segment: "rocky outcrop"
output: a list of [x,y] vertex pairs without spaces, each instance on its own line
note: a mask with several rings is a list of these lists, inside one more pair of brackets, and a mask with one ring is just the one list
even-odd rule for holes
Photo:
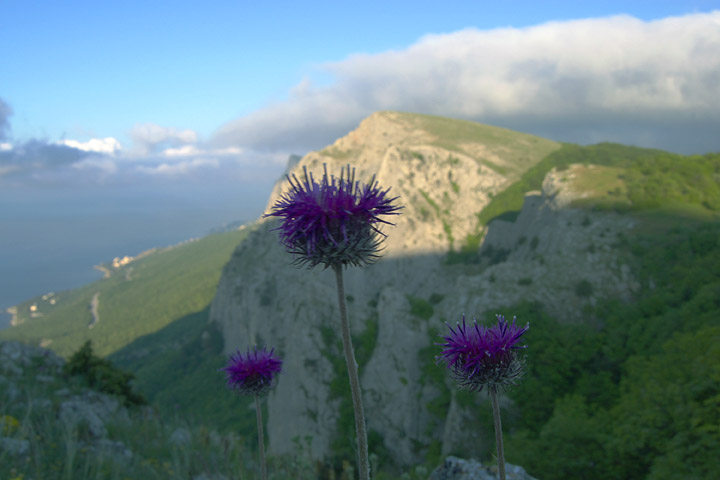
[[[497,466],[488,467],[483,465],[475,460],[466,460],[451,456],[446,458],[443,464],[433,471],[428,480],[497,480],[499,477]],[[507,480],[537,480],[531,476],[521,467],[509,464],[505,464],[506,476]]]
[[[123,443],[109,439],[106,424],[110,419],[115,422],[129,419],[127,411],[115,397],[86,389],[79,391],[69,389],[62,374],[62,367],[66,362],[50,350],[14,342],[2,341],[0,345],[0,404],[6,419],[18,419],[27,414],[28,408],[35,412],[39,411],[63,425],[71,432],[86,428],[87,435],[80,445],[90,451],[112,456],[118,460],[132,458],[132,453]],[[14,438],[14,428],[0,428],[0,455],[22,456],[29,453],[30,443],[25,438]],[[31,391],[33,396],[29,397]]]
[[[352,331],[368,355],[360,368],[368,428],[380,434],[385,447],[400,466],[422,463],[427,446],[441,439],[444,451],[477,456],[467,445],[490,447],[493,433],[467,427],[473,412],[451,400],[447,416],[438,424],[426,405],[441,393],[437,386],[424,381],[422,370],[434,359],[426,350],[436,341],[431,332],[465,313],[470,316],[525,300],[541,302],[562,321],[581,321],[583,307],[606,295],[627,295],[635,286],[629,270],[611,247],[621,233],[632,225],[625,217],[568,208],[557,203],[558,190],[538,192],[529,196],[515,222],[493,221],[486,230],[479,228],[476,214],[513,179],[513,162],[535,163],[528,147],[535,137],[487,130],[473,137],[446,141],[412,116],[383,111],[365,120],[357,129],[324,150],[307,154],[289,171],[300,177],[304,169],[321,176],[324,163],[335,174],[348,162],[356,169],[356,178],[366,181],[375,173],[382,187],[390,187],[405,208],[393,227],[384,229],[388,236],[383,260],[369,268],[346,270],[346,286]],[[334,370],[338,323],[334,277],[330,271],[297,269],[278,243],[274,222],[260,219],[225,267],[209,315],[223,333],[226,353],[257,344],[277,348],[285,363],[276,389],[268,396],[270,454],[283,454],[294,450],[293,438],[311,436],[311,453],[316,459],[328,456],[337,428],[341,398],[330,389],[333,378],[344,373]],[[485,238],[472,263],[448,265],[447,252],[459,249],[468,236],[481,235]],[[278,182],[269,199],[267,211],[287,187],[286,182]],[[488,140],[505,134],[503,147]],[[490,408],[479,395],[475,408]]]
[[[75,479],[104,478],[111,472],[113,478],[141,478],[211,480],[227,480],[231,478],[253,478],[258,461],[245,440],[234,432],[223,434],[178,416],[177,412],[164,416],[152,407],[125,408],[120,397],[104,394],[87,387],[81,379],[63,374],[64,361],[51,351],[15,342],[0,342],[0,473],[0,478],[71,478]],[[297,478],[291,475],[277,478]],[[298,478],[311,478],[304,474]]]

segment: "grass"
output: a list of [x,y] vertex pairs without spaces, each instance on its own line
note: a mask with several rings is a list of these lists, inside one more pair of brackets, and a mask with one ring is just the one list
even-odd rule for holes
[[[7,396],[0,396],[0,412],[14,419],[16,426],[4,435],[14,441],[27,442],[28,448],[26,455],[14,455],[5,450],[0,450],[0,478],[25,480],[48,478],[64,480],[104,478],[114,480],[196,478],[201,475],[223,475],[227,478],[240,479],[251,479],[256,477],[255,436],[238,436],[232,432],[225,434],[179,417],[168,418],[149,408],[130,410],[128,415],[117,414],[105,419],[108,442],[103,446],[93,437],[82,423],[72,424],[58,420],[59,399],[52,390],[64,385],[56,381],[52,384],[38,385],[29,374],[19,384],[20,401],[10,401]],[[300,447],[294,455],[269,457],[269,478],[276,480],[291,478],[306,480],[317,478],[315,465]],[[34,406],[33,399],[51,398],[51,404],[46,409]],[[185,433],[185,441],[174,442],[170,440],[175,432]],[[80,394],[83,390],[76,385],[70,385],[72,393]],[[119,453],[126,449],[130,454]]]
[[[697,205],[709,218],[720,212],[720,154],[709,154],[701,156],[684,156],[661,151],[606,143],[583,147],[571,144],[563,144],[562,148],[553,152],[523,173],[521,178],[493,197],[490,202],[478,215],[478,220],[484,226],[494,219],[519,211],[523,204],[525,192],[541,189],[543,180],[549,171],[556,168],[562,172],[570,170],[571,164],[580,174],[572,181],[580,192],[590,187],[591,195],[597,195],[580,207],[609,208],[619,211],[645,211],[670,205]],[[598,172],[598,185],[594,186],[594,172]]]
[[243,400],[227,394],[224,377],[217,371],[226,364],[226,357],[222,353],[222,334],[208,323],[208,308],[183,317],[154,333],[140,338],[109,357],[116,364],[122,368],[133,372],[137,389],[154,405],[163,410],[180,412],[198,422],[210,425],[224,432],[234,431],[244,435],[255,431],[255,416],[247,414],[248,410],[243,404],[250,404],[252,399]]
[[356,157],[359,153],[357,149],[341,150],[334,146],[329,146],[320,151],[320,153],[326,156],[333,158],[337,160],[347,161],[351,160]]
[[633,218],[638,220],[632,232],[639,234],[651,234],[662,233],[675,228],[680,228],[697,226],[698,224],[716,222],[720,221],[720,216],[717,212],[713,212],[700,205],[686,204],[668,204],[660,207],[647,209],[631,213]]
[[[415,127],[426,131],[435,137],[433,145],[452,151],[462,152],[476,159],[480,163],[512,179],[517,177],[528,168],[536,163],[553,151],[561,147],[557,142],[510,130],[469,121],[453,119],[430,115],[399,113],[395,112],[401,120],[410,124]],[[473,150],[473,145],[482,145],[487,152],[486,157],[478,156],[478,150]]]
[[629,207],[631,203],[628,197],[628,189],[623,177],[627,173],[627,168],[596,165],[587,165],[577,164],[564,171],[568,178],[566,188],[573,192],[581,193],[583,197],[572,202],[570,206],[588,208],[597,207],[613,208],[621,206]]

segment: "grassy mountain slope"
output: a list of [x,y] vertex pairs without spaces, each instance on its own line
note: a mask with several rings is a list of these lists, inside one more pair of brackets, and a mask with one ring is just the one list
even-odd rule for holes
[[576,188],[592,193],[588,201],[583,202],[585,207],[601,207],[635,211],[656,209],[682,211],[682,206],[695,206],[686,209],[706,219],[714,218],[720,210],[720,154],[686,156],[655,150],[606,143],[583,147],[566,143],[560,150],[553,152],[525,172],[519,180],[494,197],[488,206],[478,213],[478,217],[483,226],[498,217],[511,218],[522,206],[525,191],[539,190],[547,173],[552,169],[566,170],[572,164],[603,166],[602,173],[585,171],[575,180]]
[[253,403],[252,399],[240,398],[227,391],[223,372],[217,372],[226,363],[226,357],[222,353],[222,338],[220,332],[208,323],[208,307],[200,311],[183,316],[155,332],[139,338],[109,357],[112,362],[126,370],[132,371],[136,377],[135,388],[148,397],[154,405],[166,411],[179,411],[187,418],[210,424],[223,431],[252,435],[255,428],[255,416],[249,405]]
[[[559,148],[559,143],[542,138],[517,132],[512,130],[481,124],[474,122],[429,115],[404,114],[404,118],[411,124],[432,134],[435,138],[431,141],[432,145],[465,153],[471,156],[479,156],[481,163],[499,173],[505,175],[512,181],[519,177],[529,168],[552,152]],[[482,144],[482,148],[477,147]]]
[[[212,300],[222,269],[234,249],[247,235],[247,230],[241,231],[236,230],[212,235],[172,247],[157,250],[113,271],[110,276],[80,288],[30,300],[16,307],[21,325],[0,331],[0,339],[15,340],[47,346],[62,356],[67,356],[77,349],[87,340],[91,340],[97,353],[104,356],[122,348],[137,338],[155,332],[176,320],[206,307]],[[90,329],[93,318],[90,306],[96,297],[98,320]],[[34,304],[36,311],[30,312]]]

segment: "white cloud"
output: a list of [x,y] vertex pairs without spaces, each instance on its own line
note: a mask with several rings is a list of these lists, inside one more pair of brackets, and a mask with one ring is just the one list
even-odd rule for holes
[[158,165],[149,166],[145,165],[136,167],[136,171],[147,174],[156,175],[165,175],[174,176],[186,174],[197,169],[210,167],[217,168],[219,164],[218,160],[205,158],[195,158],[195,159],[173,163],[162,163]]
[[131,129],[130,134],[136,148],[143,154],[155,152],[168,148],[174,148],[185,145],[196,143],[198,139],[197,133],[189,129],[181,130],[170,127],[165,127],[149,123],[144,124],[137,124]]
[[168,148],[163,151],[163,155],[169,157],[179,157],[197,155],[201,153],[201,152],[196,146],[192,145],[187,145],[177,148]]
[[179,130],[147,124],[135,127],[135,141],[141,143],[143,148],[126,151],[115,137],[95,138],[85,142],[69,139],[52,143],[36,139],[15,145],[0,141],[0,189],[10,185],[19,186],[62,184],[80,187],[100,184],[135,185],[139,182],[147,186],[154,185],[158,188],[176,188],[182,184],[247,182],[259,175],[265,182],[269,172],[285,163],[286,155],[264,154],[233,146],[210,148],[197,142],[197,135],[191,130]]
[[120,142],[114,138],[110,137],[99,139],[95,138],[85,142],[80,142],[76,140],[61,140],[56,143],[62,145],[88,152],[103,153],[111,155],[123,149]]
[[243,150],[237,147],[220,148],[207,150],[204,150],[195,145],[186,145],[176,148],[167,148],[161,154],[166,157],[183,157],[203,155],[220,156],[235,156],[243,154]]
[[455,33],[425,36],[409,48],[372,55],[356,55],[321,67],[336,79],[329,86],[315,87],[306,79],[291,91],[287,101],[274,104],[226,124],[214,136],[218,144],[273,150],[304,150],[320,148],[354,127],[362,118],[377,110],[401,110],[463,118],[504,126],[569,141],[586,142],[604,140],[649,144],[679,150],[720,147],[720,11],[647,22],[624,16],[547,23],[533,27],[485,30],[467,29]]

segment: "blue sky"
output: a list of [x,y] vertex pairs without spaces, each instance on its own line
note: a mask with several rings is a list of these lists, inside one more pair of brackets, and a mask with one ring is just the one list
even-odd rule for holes
[[485,30],[507,27],[523,28],[548,22],[628,14],[644,21],[720,9],[718,1],[640,1],[577,2],[401,1],[366,1],[351,6],[343,2],[196,2],[182,1],[66,2],[2,0],[0,10],[0,96],[13,110],[10,137],[19,142],[35,138],[57,140],[113,137],[130,147],[132,126],[147,123],[197,132],[199,138],[208,139],[227,122],[287,99],[292,88],[307,78],[320,85],[334,80],[322,67],[329,62],[339,62],[358,54],[373,54],[407,49],[425,35],[451,33],[466,28]]

